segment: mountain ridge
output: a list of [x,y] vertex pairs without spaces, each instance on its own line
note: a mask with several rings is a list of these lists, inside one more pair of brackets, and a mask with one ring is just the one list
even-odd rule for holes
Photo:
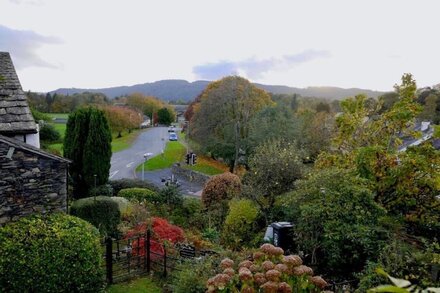
[[[137,84],[129,86],[119,86],[104,88],[93,89],[77,88],[60,88],[48,93],[66,94],[64,95],[86,92],[91,92],[102,93],[112,99],[118,96],[128,95],[134,93],[141,93],[145,95],[155,96],[166,101],[183,99],[185,101],[191,101],[204,90],[211,81],[203,80],[198,80],[190,83],[186,80],[176,79],[168,79],[147,83]],[[282,85],[269,85],[254,83],[254,85],[258,87],[274,94],[298,94],[305,97],[311,97],[331,99],[341,99],[359,94],[365,94],[369,97],[377,97],[385,92],[356,88],[344,88],[329,86],[318,86],[302,88],[293,87]]]

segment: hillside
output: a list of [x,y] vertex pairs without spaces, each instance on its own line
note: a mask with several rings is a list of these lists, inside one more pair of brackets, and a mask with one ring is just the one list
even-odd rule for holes
[[[168,101],[182,99],[186,101],[193,100],[197,95],[203,91],[210,82],[208,81],[201,81],[189,82],[185,80],[162,80],[156,82],[133,85],[134,86],[124,86],[96,89],[65,88],[61,88],[51,92],[52,93],[70,94],[86,92],[99,92],[103,93],[110,98],[114,98],[118,96],[125,95],[138,92],[147,95],[151,95]],[[383,92],[354,88],[347,89],[335,87],[316,87],[298,88],[279,85],[271,85],[255,84],[257,87],[276,94],[291,94],[295,93],[305,97],[315,97],[333,99],[340,99],[362,93],[370,97],[376,97],[384,93]]]

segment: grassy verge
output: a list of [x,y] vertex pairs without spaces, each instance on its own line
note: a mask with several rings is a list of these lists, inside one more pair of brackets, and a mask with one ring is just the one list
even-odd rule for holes
[[221,174],[228,171],[229,170],[228,166],[213,159],[205,156],[199,155],[201,156],[197,156],[197,161],[196,165],[192,166],[185,165],[184,168],[189,169],[208,175],[214,175]]
[[112,141],[112,152],[118,152],[128,148],[138,136],[141,132],[141,130],[134,130],[130,133],[124,134],[122,137],[118,138],[113,138]]
[[[166,145],[163,155],[161,154],[149,159],[145,164],[144,162],[145,169],[150,171],[162,169],[171,167],[174,163],[182,160],[186,152],[185,148],[180,142],[176,141],[169,141]],[[136,167],[136,171],[142,171],[142,164]]]
[[147,292],[152,293],[161,293],[162,289],[157,286],[150,278],[140,278],[127,283],[124,283],[112,285],[107,288],[107,292],[110,293],[143,293]]

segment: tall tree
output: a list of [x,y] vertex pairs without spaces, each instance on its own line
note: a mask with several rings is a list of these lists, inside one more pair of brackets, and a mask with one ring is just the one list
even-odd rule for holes
[[194,113],[190,125],[191,137],[201,146],[203,151],[209,152],[214,156],[223,158],[229,163],[231,171],[235,170],[239,163],[239,158],[249,152],[249,124],[253,116],[265,106],[272,104],[270,97],[266,92],[253,86],[248,80],[237,76],[230,76],[209,84],[202,94],[200,99],[200,103],[194,105]]
[[87,196],[87,192],[94,186],[96,179],[96,185],[100,185],[105,184],[108,180],[110,167],[111,151],[111,133],[105,115],[102,111],[95,108],[82,108],[70,114],[67,124],[63,148],[65,157],[73,161],[69,170],[72,178],[74,197],[79,198]]
[[173,114],[171,112],[168,108],[164,107],[164,108],[159,109],[157,113],[158,115],[158,122],[159,124],[170,125],[174,120]]

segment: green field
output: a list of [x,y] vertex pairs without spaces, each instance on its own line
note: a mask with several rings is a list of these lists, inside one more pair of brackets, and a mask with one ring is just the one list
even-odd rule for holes
[[107,288],[107,292],[110,293],[147,293],[145,292],[152,293],[161,293],[162,289],[157,286],[150,278],[140,278],[127,283],[124,283],[112,285]]
[[[183,160],[186,150],[184,146],[180,142],[176,141],[171,141],[167,143],[164,151],[164,155],[160,154],[154,157],[149,159],[145,164],[144,162],[145,169],[150,171],[162,169],[171,167],[175,163]],[[136,167],[136,171],[142,171],[142,164]]]
[[[112,143],[112,152],[116,152],[121,151],[129,147],[141,132],[140,130],[134,130],[130,133],[124,133],[122,137],[116,139],[116,134],[113,134]],[[66,124],[62,123],[53,123],[49,123],[54,126],[54,127],[60,134],[63,140],[64,139],[66,128]],[[69,114],[67,113],[43,113],[48,116],[52,119],[53,118],[63,118],[67,119]],[[48,150],[54,150],[62,153],[63,143],[56,143],[48,146]]]
[[45,115],[51,118],[51,119],[54,118],[62,118],[67,119],[69,114],[70,113],[44,113],[44,115]]

